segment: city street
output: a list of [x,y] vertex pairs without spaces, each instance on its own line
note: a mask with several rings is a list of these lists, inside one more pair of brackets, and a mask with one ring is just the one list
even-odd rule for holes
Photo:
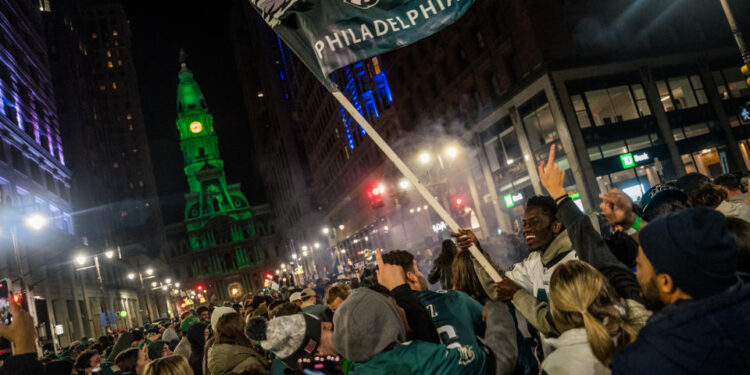
[[150,375],[299,374],[621,374],[738,373],[750,366],[747,274],[750,270],[750,46],[750,2],[741,0],[560,1],[556,0],[249,0],[158,2],[115,0],[0,0],[0,252],[0,374]]

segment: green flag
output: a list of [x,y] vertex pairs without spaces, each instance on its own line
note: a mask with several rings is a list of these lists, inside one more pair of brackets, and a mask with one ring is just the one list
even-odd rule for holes
[[433,34],[461,17],[475,0],[249,0],[267,23],[272,27],[303,62],[320,78],[346,65],[408,45]]

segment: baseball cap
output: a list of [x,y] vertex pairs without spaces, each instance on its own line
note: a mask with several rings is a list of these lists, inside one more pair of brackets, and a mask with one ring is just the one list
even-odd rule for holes
[[301,301],[302,297],[301,296],[301,292],[296,292],[292,293],[289,299],[290,302]]
[[304,299],[311,296],[316,296],[316,292],[312,289],[310,288],[306,288],[302,290],[301,295],[300,294],[301,299]]

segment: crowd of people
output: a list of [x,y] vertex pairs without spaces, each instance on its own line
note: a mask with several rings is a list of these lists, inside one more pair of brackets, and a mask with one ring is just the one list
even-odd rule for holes
[[[554,163],[554,147],[547,162],[539,166],[540,181],[550,195],[531,197],[527,203],[520,237],[529,251],[514,264],[497,264],[492,254],[516,249],[484,249],[471,230],[461,230],[445,242],[432,260],[406,250],[376,251],[375,262],[354,278],[281,293],[248,295],[239,303],[199,307],[176,318],[70,345],[59,355],[37,359],[33,320],[20,306],[12,305],[13,323],[0,326],[0,335],[14,343],[14,355],[4,360],[0,374],[215,375],[283,374],[598,374],[741,374],[750,372],[750,287],[747,282],[750,265],[750,206],[746,177],[725,175],[712,180],[695,172],[667,184],[653,186],[637,203],[617,188],[599,196],[601,212],[585,215],[563,190],[564,173]],[[502,277],[496,281],[469,250],[474,245]]]

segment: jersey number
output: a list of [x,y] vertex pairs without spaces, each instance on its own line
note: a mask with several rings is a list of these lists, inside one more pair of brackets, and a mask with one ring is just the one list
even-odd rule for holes
[[437,328],[437,331],[441,340],[449,349],[461,347],[458,336],[453,326],[449,325],[444,325]]

